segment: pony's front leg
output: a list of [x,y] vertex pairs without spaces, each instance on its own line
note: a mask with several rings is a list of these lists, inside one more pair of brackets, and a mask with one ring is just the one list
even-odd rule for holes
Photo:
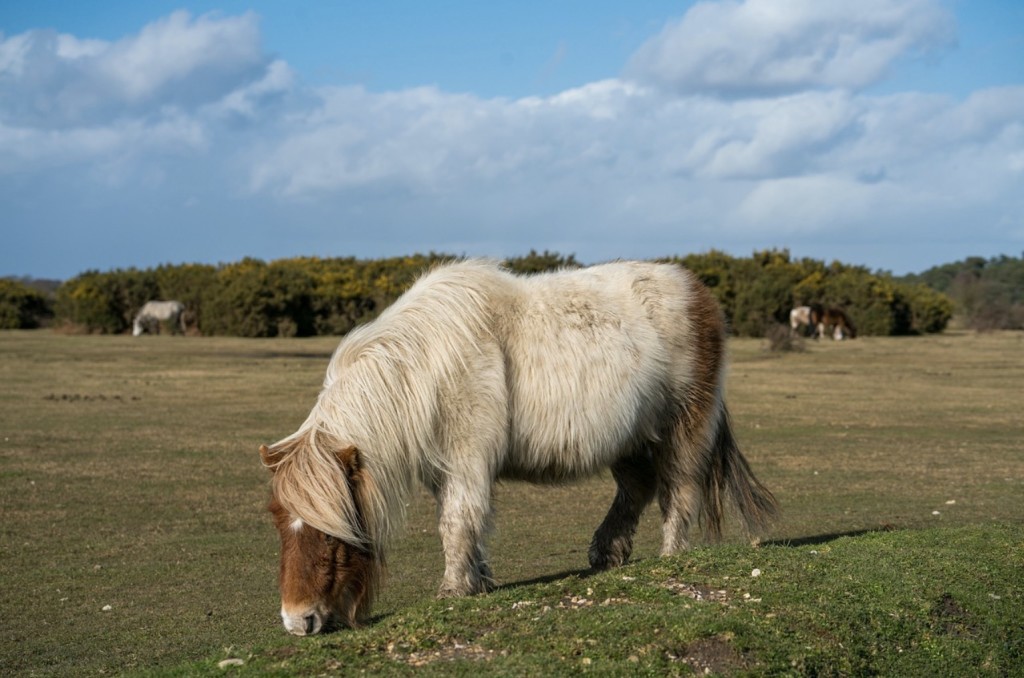
[[489,530],[491,519],[491,487],[470,487],[458,481],[451,481],[437,492],[438,508],[438,527],[445,555],[445,573],[439,592],[439,597],[462,596],[488,592],[496,586],[486,559],[484,540]]

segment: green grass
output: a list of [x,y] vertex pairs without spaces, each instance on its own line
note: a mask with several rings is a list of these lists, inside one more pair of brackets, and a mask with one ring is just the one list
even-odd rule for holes
[[557,489],[506,483],[497,492],[497,525],[491,543],[493,571],[505,587],[491,595],[456,601],[434,601],[443,566],[430,500],[422,493],[411,503],[406,534],[390,552],[390,577],[370,627],[307,640],[285,636],[278,617],[276,536],[264,510],[269,488],[255,448],[293,431],[309,411],[335,341],[157,337],[74,337],[38,332],[0,332],[0,667],[5,675],[58,675],[223,673],[219,660],[241,658],[240,673],[487,673],[513,675],[578,672],[662,675],[707,669],[726,674],[1024,675],[1022,648],[1024,533],[1024,334],[965,334],[816,343],[806,353],[768,354],[756,340],[733,340],[728,396],[741,443],[755,470],[781,501],[785,513],[768,546],[754,551],[729,530],[724,544],[699,548],[672,560],[655,558],[660,537],[656,510],[646,515],[638,535],[634,566],[586,577],[586,547],[614,491],[609,477]]
[[[619,570],[590,577],[572,576],[548,583],[509,587],[479,598],[418,604],[384,618],[370,628],[297,642],[282,640],[256,650],[230,653],[245,661],[246,671],[270,675],[341,673],[444,675],[571,675],[581,671],[660,676],[692,670],[731,674],[791,673],[825,675],[1008,675],[1024,670],[1024,636],[1020,628],[1022,585],[1018,566],[1024,556],[1024,531],[1019,527],[993,526],[981,528],[929,528],[921,531],[877,533],[831,539],[799,546],[771,545],[757,550],[735,546],[696,549],[685,558],[649,559]],[[218,673],[218,658],[178,668],[181,674]]]

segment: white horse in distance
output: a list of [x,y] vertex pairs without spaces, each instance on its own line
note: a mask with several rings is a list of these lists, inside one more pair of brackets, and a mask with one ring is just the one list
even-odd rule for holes
[[133,320],[133,336],[139,336],[148,331],[159,335],[160,322],[166,322],[179,329],[184,334],[186,329],[183,314],[185,307],[180,301],[159,301],[153,300],[145,303]]

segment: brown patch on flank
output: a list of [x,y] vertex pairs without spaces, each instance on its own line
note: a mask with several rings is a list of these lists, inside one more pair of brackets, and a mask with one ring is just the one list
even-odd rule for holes
[[714,636],[697,640],[689,644],[680,650],[666,652],[666,657],[671,661],[684,663],[692,667],[697,674],[729,675],[749,668],[749,664],[744,655],[734,648],[727,637],[720,636]]

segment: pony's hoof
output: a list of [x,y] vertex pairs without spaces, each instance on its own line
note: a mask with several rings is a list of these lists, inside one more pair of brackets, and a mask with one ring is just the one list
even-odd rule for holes
[[437,594],[437,599],[442,599],[463,597],[467,594],[454,588],[441,588]]
[[626,564],[628,560],[628,556],[617,555],[605,553],[597,553],[591,552],[589,555],[589,561],[590,565],[593,570],[602,571],[620,567]]
[[486,592],[482,584],[478,584],[473,586],[463,586],[459,587],[443,586],[438,590],[437,599],[457,598],[470,596]]

